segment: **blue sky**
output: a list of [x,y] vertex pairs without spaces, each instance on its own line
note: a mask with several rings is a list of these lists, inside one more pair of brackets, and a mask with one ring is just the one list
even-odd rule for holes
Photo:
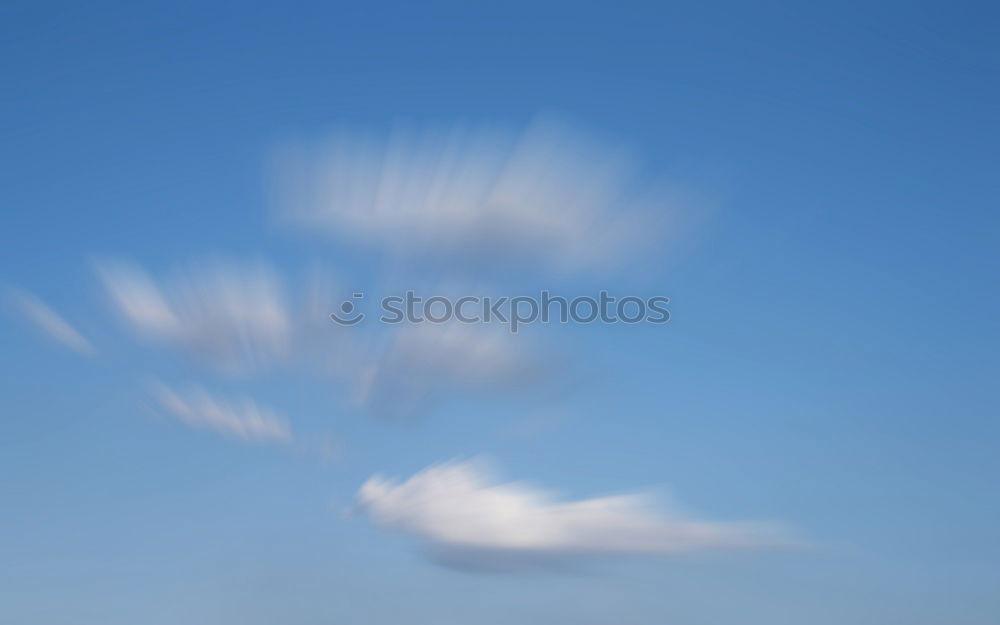
[[[0,618],[40,623],[658,623],[992,623],[1000,612],[997,480],[997,233],[997,10],[984,3],[879,4],[550,4],[211,5],[7,3],[0,11],[2,159],[0,277],[6,292],[0,335]],[[442,292],[666,295],[671,299],[669,324],[536,326],[514,336],[458,327],[428,336],[408,328],[338,328],[321,317],[352,291],[395,293],[404,288]],[[366,207],[352,217],[321,192],[311,201],[337,209],[304,224],[279,176],[290,152],[296,192],[348,170],[350,180],[386,180],[354,142],[410,157],[398,175],[437,171],[424,157],[459,128],[488,137],[456,152],[490,176],[531,162],[510,145],[552,149],[537,187],[508,184],[510,203],[487,219],[470,203],[442,216],[420,203],[377,220]],[[605,237],[631,223],[652,224],[605,255]],[[680,519],[716,538],[685,540]],[[599,182],[623,153],[622,181]],[[338,171],[322,157],[346,153]],[[426,142],[397,143],[414,132]]]

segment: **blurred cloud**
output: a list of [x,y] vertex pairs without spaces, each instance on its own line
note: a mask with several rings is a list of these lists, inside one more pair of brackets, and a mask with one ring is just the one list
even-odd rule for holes
[[360,371],[357,397],[360,404],[377,415],[392,418],[410,417],[421,414],[446,394],[511,390],[532,386],[545,375],[540,355],[523,336],[513,335],[500,325],[450,323],[441,324],[427,323],[394,326],[385,344],[369,351],[368,362]]
[[328,316],[338,305],[336,283],[329,274],[317,271],[307,279],[307,287],[294,297],[279,273],[266,265],[198,265],[165,281],[157,281],[136,264],[117,262],[100,264],[98,271],[117,315],[145,341],[179,350],[226,373],[262,373],[301,364],[304,373],[345,386],[358,407],[374,415],[391,418],[418,417],[443,398],[469,392],[507,391],[532,385],[542,377],[542,359],[526,337],[513,335],[500,325],[445,323],[382,325],[373,319],[367,331],[333,324]]
[[162,409],[192,428],[211,430],[228,437],[246,440],[268,441],[289,444],[292,440],[291,428],[286,420],[269,409],[259,406],[249,399],[244,398],[236,402],[228,402],[215,398],[201,388],[197,388],[185,393],[180,393],[162,384],[157,383],[151,388],[150,393]]
[[11,293],[11,298],[19,311],[46,336],[50,339],[78,353],[86,355],[96,355],[96,350],[91,343],[74,328],[61,316],[35,296],[23,291],[15,291]]
[[319,230],[346,240],[363,240],[394,256],[419,254],[476,260],[540,263],[562,270],[603,268],[626,259],[645,245],[661,243],[661,232],[670,214],[676,213],[676,202],[662,188],[645,181],[629,151],[571,125],[555,119],[540,119],[521,132],[473,125],[398,127],[386,137],[344,130],[322,143],[288,145],[277,154],[274,175],[274,203],[280,220],[307,230]]
[[[377,250],[380,260],[354,278],[357,292],[378,281],[397,282],[406,288],[436,280],[463,285],[462,294],[481,291],[494,268],[518,265],[544,276],[546,269],[594,274],[628,261],[645,249],[659,249],[673,233],[673,218],[685,212],[663,186],[646,176],[629,150],[593,133],[554,118],[540,118],[522,130],[477,124],[400,126],[382,135],[346,129],[322,141],[289,145],[276,153],[273,175],[274,207],[280,221],[309,231],[317,230],[344,241],[361,241]],[[98,273],[119,318],[147,343],[179,351],[221,373],[258,374],[296,368],[333,384],[367,413],[393,418],[420,416],[444,399],[464,394],[523,392],[559,370],[529,341],[489,325],[437,324],[371,325],[352,329],[333,325],[327,317],[346,300],[326,274],[314,275],[305,290],[292,288],[269,263],[189,265],[186,271],[155,277],[137,265],[121,261],[98,263]],[[397,261],[419,256],[444,260],[428,273],[426,265]]]
[[276,272],[265,264],[250,265],[222,264],[194,268],[165,285],[159,283],[137,265],[124,262],[106,262],[99,265],[98,272],[115,309],[128,325],[146,339],[181,349],[221,369],[239,372],[264,368],[290,358],[294,334],[299,327],[288,308],[284,285]]
[[356,495],[360,508],[377,526],[414,535],[424,542],[431,557],[443,564],[473,570],[517,570],[557,567],[578,556],[619,555],[661,556],[688,552],[774,548],[793,545],[786,531],[770,523],[729,523],[693,519],[658,505],[650,492],[565,501],[531,484],[498,481],[482,460],[442,463],[419,472],[402,482],[375,475],[363,484]]

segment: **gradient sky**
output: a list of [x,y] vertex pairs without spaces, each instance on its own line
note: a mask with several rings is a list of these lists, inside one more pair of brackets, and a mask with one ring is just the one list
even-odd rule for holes
[[[687,3],[378,4],[280,6],[128,3],[5,3],[0,12],[1,283],[8,289],[0,337],[0,620],[13,623],[137,623],[606,624],[994,623],[1000,613],[997,392],[997,167],[1000,11],[986,3]],[[274,152],[290,142],[323,142],[341,127],[386,134],[399,122],[524,128],[541,114],[570,120],[601,145],[628,145],[645,175],[665,179],[687,219],[682,232],[624,269],[559,272],[497,256],[470,270],[461,257],[403,265],[378,245],[320,237],[276,223],[271,176]],[[343,293],[384,285],[449,286],[455,274],[503,294],[547,288],[571,296],[601,290],[670,296],[672,321],[665,325],[552,327],[524,333],[546,345],[534,381],[481,390],[453,372],[424,371],[424,385],[450,375],[422,413],[389,418],[355,400],[349,350],[332,355],[349,372],[336,383],[291,366],[259,375],[226,371],[128,329],[110,303],[101,271],[119,258],[166,282],[221,262],[276,267],[291,285],[318,266],[329,267]],[[403,480],[436,464],[485,457],[520,490],[530,483],[572,500],[625,492],[667,492],[700,520],[778,522],[805,547],[598,558],[549,570],[485,572],[429,559],[419,532],[386,531],[355,506],[358,489],[374,474]],[[187,427],[155,401],[157,384],[253,401],[290,422],[295,444]],[[402,393],[390,376],[380,389],[391,399]]]

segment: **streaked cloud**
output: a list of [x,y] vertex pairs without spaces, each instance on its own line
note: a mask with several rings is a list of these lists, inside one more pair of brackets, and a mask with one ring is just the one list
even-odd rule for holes
[[11,298],[21,314],[47,337],[53,341],[78,353],[86,355],[96,355],[96,350],[91,343],[66,320],[38,298],[32,294],[18,290],[11,293]]
[[676,201],[657,184],[649,183],[630,151],[571,125],[554,119],[539,119],[523,131],[459,124],[443,127],[398,125],[388,136],[350,131],[337,132],[326,142],[288,145],[277,153],[274,177],[274,203],[280,220],[307,230],[325,232],[342,240],[368,242],[393,256],[419,254],[487,260],[492,268],[511,261],[538,263],[564,270],[604,268],[634,254],[646,244],[660,244],[663,224],[677,211]]
[[221,372],[264,374],[289,371],[332,382],[345,391],[363,411],[382,417],[405,418],[422,415],[440,400],[464,394],[509,391],[531,385],[543,375],[540,356],[525,336],[512,334],[500,325],[445,323],[383,325],[373,318],[368,329],[343,327],[330,321],[329,315],[340,304],[336,282],[329,273],[313,272],[298,291],[290,288],[279,272],[265,264],[196,265],[165,279],[156,279],[136,264],[106,261],[97,267],[109,299],[119,318],[145,342],[178,351]]
[[275,271],[265,264],[248,265],[220,264],[193,268],[176,276],[170,281],[158,282],[138,265],[124,262],[107,262],[99,265],[98,270],[110,300],[121,318],[142,337],[157,343],[179,348],[228,372],[260,369],[289,358],[297,321],[289,310],[283,282]]
[[718,522],[697,519],[657,504],[654,495],[646,493],[563,500],[548,491],[525,483],[499,481],[481,460],[445,463],[428,468],[401,482],[376,475],[365,482],[356,495],[361,510],[380,528],[407,533],[421,539],[433,559],[448,565],[481,570],[518,570],[559,566],[578,556],[625,555],[666,556],[689,552],[775,548],[793,544],[787,533],[775,524]]
[[192,428],[210,430],[231,438],[282,443],[290,443],[293,437],[290,425],[286,419],[267,408],[258,405],[250,399],[244,398],[234,401],[222,400],[197,387],[185,392],[178,392],[162,384],[154,384],[150,390],[152,396],[163,410]]

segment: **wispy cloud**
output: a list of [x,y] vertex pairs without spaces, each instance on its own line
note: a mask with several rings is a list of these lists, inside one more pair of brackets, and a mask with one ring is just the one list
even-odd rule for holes
[[293,439],[291,429],[286,419],[246,398],[233,402],[217,399],[202,389],[197,388],[185,393],[178,392],[162,384],[155,384],[150,390],[152,396],[163,409],[190,427],[211,430],[228,437],[246,440],[268,441],[280,443],[290,443]]
[[193,268],[166,283],[159,283],[137,265],[123,262],[107,262],[99,265],[98,270],[114,308],[130,327],[149,340],[181,349],[219,368],[234,371],[256,370],[287,359],[291,355],[294,333],[302,327],[289,311],[283,284],[276,272],[266,265],[217,265]]
[[399,126],[387,136],[344,131],[323,143],[290,145],[277,154],[274,178],[274,201],[281,220],[311,231],[324,231],[343,240],[367,242],[393,255],[408,254],[460,256],[464,262],[488,258],[491,267],[517,260],[570,270],[604,268],[634,254],[644,244],[661,243],[663,221],[677,212],[676,201],[658,184],[649,184],[628,150],[559,120],[540,119],[521,132],[485,126],[455,125],[449,127]]
[[11,298],[19,311],[46,336],[50,339],[78,353],[86,355],[95,355],[96,351],[92,344],[61,316],[35,296],[23,291],[16,290],[11,293]]
[[357,495],[360,508],[381,528],[404,532],[420,538],[436,561],[463,568],[519,570],[559,565],[576,556],[619,555],[647,555],[658,556],[710,550],[739,550],[781,547],[793,544],[787,533],[777,525],[766,523],[730,523],[694,519],[658,505],[650,492],[562,501],[550,492],[528,484],[498,481],[481,460],[441,464],[424,470],[401,482],[375,475],[363,484]]
[[98,272],[116,315],[146,343],[175,350],[224,373],[257,374],[293,371],[333,382],[349,394],[361,410],[380,417],[399,418],[421,416],[442,399],[465,394],[515,390],[532,386],[544,375],[540,354],[525,335],[513,335],[501,325],[442,323],[383,325],[373,319],[369,331],[339,326],[328,317],[340,302],[335,280],[320,271],[306,278],[306,288],[293,293],[279,273],[268,265],[196,265],[167,279],[156,279],[139,266],[124,262],[99,263]]

